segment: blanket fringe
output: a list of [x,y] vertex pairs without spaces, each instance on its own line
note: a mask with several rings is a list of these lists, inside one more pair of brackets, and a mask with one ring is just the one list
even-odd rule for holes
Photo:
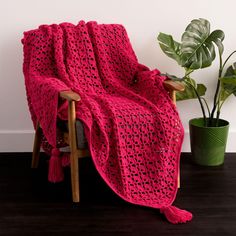
[[70,165],[70,153],[63,153],[62,157],[61,158],[61,162],[63,167],[71,166]]
[[48,180],[51,182],[55,183],[60,182],[64,180],[64,174],[62,165],[61,160],[59,156],[60,156],[60,151],[58,149],[54,148],[53,150],[52,148],[51,156],[49,162]]
[[160,209],[160,212],[165,215],[166,219],[171,223],[173,224],[186,223],[187,221],[191,221],[193,216],[192,217],[192,213],[185,210],[180,209],[174,206],[170,206],[168,207],[164,207]]

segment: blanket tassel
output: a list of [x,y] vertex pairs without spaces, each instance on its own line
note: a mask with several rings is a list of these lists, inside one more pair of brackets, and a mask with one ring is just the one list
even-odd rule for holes
[[187,221],[191,221],[193,216],[191,215],[193,214],[185,210],[180,209],[174,206],[170,206],[168,207],[164,207],[160,209],[160,212],[165,215],[166,219],[171,223],[173,224],[186,223]]
[[58,149],[54,148],[53,147],[51,154],[51,156],[49,162],[48,180],[51,182],[55,183],[60,182],[64,180],[64,174],[62,165],[61,160],[59,156],[60,156],[60,151]]
[[61,162],[63,167],[71,166],[70,165],[70,153],[63,153],[62,157],[61,158]]

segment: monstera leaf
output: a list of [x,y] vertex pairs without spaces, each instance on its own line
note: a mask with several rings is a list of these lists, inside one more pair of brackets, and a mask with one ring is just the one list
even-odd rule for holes
[[173,59],[180,65],[181,65],[180,58],[180,43],[174,41],[171,35],[168,35],[163,33],[159,33],[158,38],[159,44],[163,52],[169,57]]
[[181,62],[182,66],[188,68],[196,70],[196,69],[203,68],[210,66],[215,58],[215,47],[213,43],[216,44],[221,55],[223,52],[223,46],[222,42],[224,38],[224,34],[222,30],[217,30],[210,33],[210,24],[207,20],[203,19],[196,19],[191,21],[191,22],[187,27],[185,31],[182,36],[182,42],[180,51],[181,57]]
[[[193,79],[190,79],[180,82],[183,83],[185,87],[185,90],[181,92],[177,92],[176,95],[176,97],[177,101],[190,99],[194,99],[197,98],[196,92],[194,91],[193,86],[196,89],[199,95],[200,96],[204,96],[207,89],[206,89],[205,85],[201,84],[196,84],[196,83]],[[188,84],[187,82],[188,80]],[[191,86],[190,84],[191,82]]]
[[225,75],[221,78],[220,77],[221,82],[221,86],[220,99],[221,101],[225,101],[231,94],[235,94],[233,95],[236,96],[236,62],[227,68]]
[[214,44],[216,45],[220,54],[224,53],[223,52],[223,46],[222,42],[224,38],[224,33],[220,30],[216,30],[211,33],[210,30],[210,24],[207,20],[203,19],[196,19],[192,20],[185,30],[182,36],[181,43],[175,42],[171,35],[169,35],[162,33],[159,34],[158,37],[159,44],[163,52],[168,56],[177,61],[178,64],[185,68],[194,70],[210,66],[215,58],[215,48]]

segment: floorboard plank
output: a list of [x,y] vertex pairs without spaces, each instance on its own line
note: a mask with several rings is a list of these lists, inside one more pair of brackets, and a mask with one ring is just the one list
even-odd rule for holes
[[80,159],[81,199],[81,203],[75,207],[71,202],[69,169],[66,170],[64,182],[59,184],[51,184],[47,182],[47,160],[43,154],[40,160],[39,168],[33,172],[30,168],[30,153],[0,153],[0,235],[71,235],[75,234],[84,236],[91,235],[119,235],[140,236],[173,235],[178,236],[189,235],[193,236],[224,235],[236,235],[236,154],[227,154],[224,165],[217,167],[200,167],[192,164],[188,153],[183,153],[181,160],[181,187],[176,198],[175,205],[185,208],[193,212],[194,218],[192,222],[182,225],[171,225],[163,219],[158,210],[128,204],[115,195],[105,184],[96,171],[90,158]]

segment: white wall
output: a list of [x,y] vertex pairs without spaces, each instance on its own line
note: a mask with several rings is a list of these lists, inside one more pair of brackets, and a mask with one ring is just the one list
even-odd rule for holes
[[[33,131],[26,101],[24,86],[24,81],[22,71],[22,49],[21,40],[23,31],[38,27],[38,25],[64,22],[68,21],[76,24],[79,20],[83,19],[86,21],[95,20],[101,23],[120,23],[124,25],[127,30],[135,51],[141,63],[145,64],[152,68],[156,67],[163,72],[168,72],[174,74],[181,75],[182,71],[175,62],[165,56],[160,50],[156,40],[158,32],[164,32],[172,34],[179,41],[181,34],[191,19],[200,17],[208,19],[211,23],[213,29],[219,28],[224,30],[226,37],[224,42],[225,48],[225,57],[230,52],[236,48],[235,10],[236,4],[235,0],[225,0],[223,4],[215,0],[200,0],[196,1],[186,0],[173,1],[167,0],[83,0],[40,0],[36,1],[30,0],[0,0],[0,113],[0,152],[17,151],[31,151],[33,135]],[[196,101],[185,101],[178,103],[178,107],[186,132],[186,138],[183,147],[183,151],[189,151],[188,128],[188,119],[201,115],[199,106]],[[228,119],[231,123],[229,140],[228,144],[227,151],[236,152],[236,145],[233,144],[236,137],[236,109],[234,109],[236,101],[233,96],[224,106],[222,112],[222,118]],[[215,66],[195,73],[195,77],[199,82],[202,81],[212,88],[208,90],[207,97],[211,97],[215,84],[215,79],[217,75],[217,62]]]

